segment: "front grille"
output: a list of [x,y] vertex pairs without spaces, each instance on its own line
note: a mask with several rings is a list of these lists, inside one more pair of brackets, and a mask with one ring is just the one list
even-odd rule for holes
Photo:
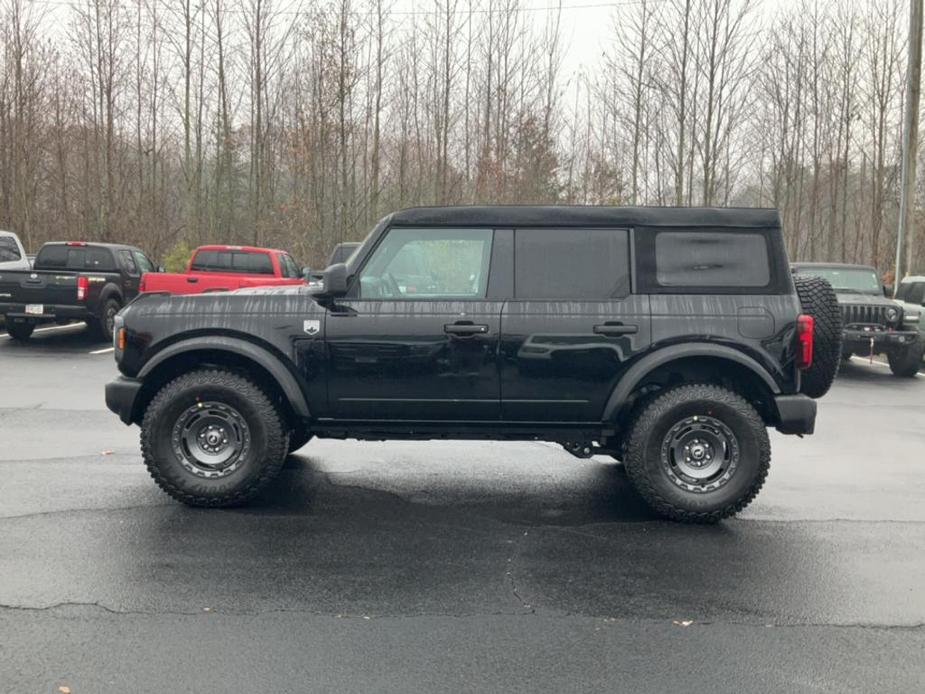
[[846,326],[857,325],[871,325],[884,326],[887,322],[885,316],[886,307],[881,305],[843,305],[841,308],[842,312],[843,322]]

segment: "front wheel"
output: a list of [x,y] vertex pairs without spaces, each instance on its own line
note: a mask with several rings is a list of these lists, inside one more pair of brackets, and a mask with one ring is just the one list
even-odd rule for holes
[[691,523],[712,523],[733,515],[747,506],[755,497],[766,479],[770,462],[770,445],[765,425],[756,410],[738,394],[715,385],[687,385],[668,390],[644,406],[631,424],[624,446],[624,462],[628,476],[638,492],[657,513],[670,519]]
[[920,338],[900,352],[891,352],[887,355],[890,368],[893,374],[898,377],[905,378],[909,378],[914,377],[922,366],[923,355],[925,355],[925,339]]
[[8,333],[12,339],[21,342],[26,342],[31,336],[34,330],[35,326],[33,323],[25,322],[13,322],[11,318],[6,318],[5,321]]
[[282,415],[264,392],[247,377],[225,370],[210,369],[191,372],[179,377],[162,388],[148,406],[142,424],[141,440],[143,457],[147,468],[157,484],[173,498],[192,506],[219,507],[239,505],[251,499],[278,474],[287,452],[288,438]]

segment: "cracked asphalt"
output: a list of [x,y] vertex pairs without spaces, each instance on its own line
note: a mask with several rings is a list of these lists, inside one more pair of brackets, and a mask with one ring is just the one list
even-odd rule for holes
[[26,348],[0,336],[0,693],[56,692],[67,686],[73,694],[116,692],[669,692],[913,692],[925,690],[925,378],[897,381],[881,366],[852,361],[821,405],[816,435],[802,440],[774,434],[771,474],[758,500],[737,519],[712,527],[687,527],[655,519],[631,490],[620,467],[606,459],[577,460],[554,445],[538,443],[368,443],[313,441],[291,458],[277,483],[249,509],[198,511],[175,504],[157,489],[141,465],[136,428],[126,428],[104,408],[102,386],[116,372],[112,359],[79,328],[41,333]]

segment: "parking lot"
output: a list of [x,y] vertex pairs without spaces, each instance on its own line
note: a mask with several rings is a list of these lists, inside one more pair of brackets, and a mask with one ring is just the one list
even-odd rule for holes
[[772,474],[757,500],[739,518],[707,528],[655,520],[628,486],[620,466],[606,459],[577,460],[555,445],[536,443],[369,443],[314,441],[290,458],[283,474],[254,507],[206,512],[183,507],[160,493],[141,464],[137,428],[126,428],[104,406],[102,385],[116,373],[111,355],[79,326],[39,331],[27,347],[0,338],[0,692],[101,692],[466,691],[911,692],[925,689],[925,378],[895,380],[884,366],[854,359],[821,403],[816,435],[802,440],[773,434]]

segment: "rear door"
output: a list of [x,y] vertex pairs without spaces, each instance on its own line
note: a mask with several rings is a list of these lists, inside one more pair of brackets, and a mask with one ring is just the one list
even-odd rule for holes
[[500,412],[497,354],[502,300],[488,298],[488,278],[494,233],[492,229],[474,228],[439,229],[395,228],[389,229],[361,268],[350,297],[338,301],[338,309],[325,314],[326,364],[329,416],[339,419],[395,420],[498,420]]
[[502,314],[501,367],[502,419],[509,421],[599,422],[607,400],[626,367],[628,360],[650,344],[648,297],[631,294],[630,237],[627,229],[515,229],[513,299],[507,303]]

